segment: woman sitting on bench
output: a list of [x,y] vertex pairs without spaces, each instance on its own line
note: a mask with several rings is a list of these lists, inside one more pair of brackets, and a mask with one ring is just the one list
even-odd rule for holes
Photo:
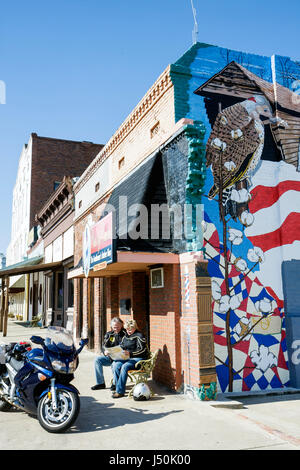
[[125,396],[125,388],[128,375],[128,371],[134,369],[137,362],[144,359],[147,359],[149,354],[145,338],[141,332],[137,330],[136,320],[130,319],[125,322],[125,328],[126,332],[120,344],[121,348],[128,354],[128,359],[124,360],[116,360],[114,363],[114,369],[113,371],[116,390],[111,397],[118,398]]

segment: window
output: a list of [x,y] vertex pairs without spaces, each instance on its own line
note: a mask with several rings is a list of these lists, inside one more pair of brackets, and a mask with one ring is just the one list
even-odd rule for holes
[[118,169],[120,170],[123,166],[124,168],[125,162],[125,157],[123,157],[119,160],[118,165]]
[[120,299],[120,314],[123,315],[130,315],[131,311],[131,299],[129,298],[125,298],[127,299]]
[[157,135],[160,129],[160,122],[158,121],[150,130],[150,137],[152,138],[156,135]]
[[62,272],[58,272],[57,274],[56,272],[56,290],[55,288],[56,294],[56,309],[62,309],[63,305],[63,274]]
[[69,279],[68,282],[68,307],[70,308],[74,307],[74,281],[73,279]]
[[42,303],[42,284],[40,284],[39,289],[39,302],[41,306]]
[[152,269],[150,270],[151,288],[163,288],[164,286],[164,272],[162,267],[154,269]]
[[82,206],[82,201],[83,200],[79,201],[79,203],[78,207],[81,208]]
[[98,191],[100,187],[100,183],[98,181],[95,186],[95,192],[97,192]]

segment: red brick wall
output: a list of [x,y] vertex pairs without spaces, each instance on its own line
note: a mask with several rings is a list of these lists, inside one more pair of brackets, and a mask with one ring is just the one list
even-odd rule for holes
[[181,366],[180,321],[180,284],[179,267],[176,265],[164,265],[164,288],[150,289],[150,348],[153,351],[159,348],[160,350],[155,370],[153,374],[154,379],[174,389],[178,389],[181,385]]
[[139,330],[143,332],[145,336],[147,332],[146,315],[146,295],[149,295],[146,292],[146,272],[132,272],[132,303],[133,317],[137,323]]
[[146,272],[132,272],[119,276],[119,291],[118,295],[119,301],[119,306],[121,299],[131,299],[131,310],[130,315],[122,315],[119,308],[119,315],[125,323],[126,319],[133,318],[137,322],[138,328],[144,334],[146,334],[146,294],[145,290],[146,286]]
[[110,323],[112,318],[116,316],[119,316],[119,296],[118,292],[119,288],[119,278],[117,277],[109,277],[111,278],[106,278],[106,306],[107,324],[107,328],[109,331],[110,327]]
[[94,281],[94,347],[95,351],[99,352],[101,348],[101,340],[100,336],[101,330],[100,322],[101,302],[101,295],[100,278],[95,278]]
[[99,152],[104,145],[95,144],[87,142],[81,142],[41,137],[33,133],[32,135],[32,157],[31,190],[30,215],[30,229],[35,223],[35,215],[42,207],[54,191],[54,184],[57,180],[61,182],[64,176],[76,177],[81,175]]

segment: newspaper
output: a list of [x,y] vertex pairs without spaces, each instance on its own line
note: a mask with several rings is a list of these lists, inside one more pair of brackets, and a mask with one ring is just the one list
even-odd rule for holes
[[128,359],[128,355],[125,352],[121,347],[122,346],[113,346],[115,347],[106,348],[105,351],[106,354],[109,355],[112,360],[124,360]]

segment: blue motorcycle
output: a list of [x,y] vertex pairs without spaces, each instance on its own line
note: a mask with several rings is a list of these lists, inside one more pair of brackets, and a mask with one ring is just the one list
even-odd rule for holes
[[75,347],[72,336],[66,329],[59,327],[48,327],[45,339],[36,335],[30,338],[31,342],[43,347],[31,349],[30,343],[23,342],[0,345],[0,411],[7,411],[14,406],[31,414],[37,415],[40,425],[49,432],[56,433],[62,432],[69,428],[75,421],[79,413],[80,408],[79,391],[70,383],[74,377],[74,373],[79,363],[78,355],[89,340],[81,338],[78,349]]

